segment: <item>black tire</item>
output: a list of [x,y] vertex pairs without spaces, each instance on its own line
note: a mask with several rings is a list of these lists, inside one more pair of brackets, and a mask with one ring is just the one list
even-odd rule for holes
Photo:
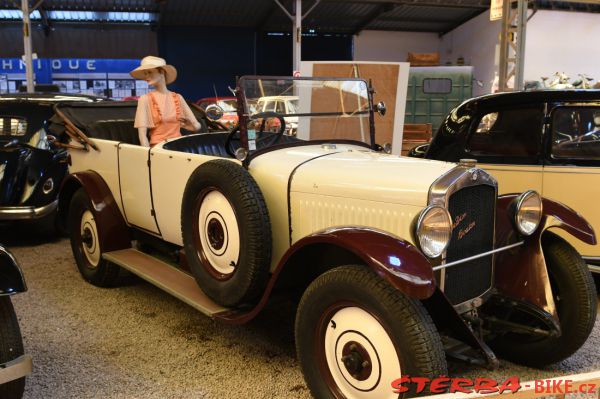
[[223,160],[214,160],[203,164],[192,173],[184,192],[181,215],[182,237],[189,266],[199,286],[208,296],[221,305],[230,307],[254,301],[263,290],[268,280],[272,249],[270,220],[265,202],[258,185],[246,170],[234,162]]
[[[295,331],[297,352],[306,382],[314,397],[322,399],[353,398],[352,392],[368,392],[371,396],[379,398],[399,397],[394,395],[390,384],[401,376],[396,367],[400,368],[403,375],[433,378],[447,374],[447,365],[440,337],[431,318],[421,303],[402,294],[372,271],[362,266],[342,266],[328,271],[313,281],[302,297],[296,317]],[[337,366],[328,364],[327,343],[334,343],[329,350],[329,363],[336,359]],[[358,358],[341,361],[339,353],[350,355]],[[406,397],[415,396],[414,386],[406,386],[412,390],[402,394]],[[367,353],[377,354],[372,359]],[[371,333],[378,330],[380,334]],[[354,368],[358,363],[362,366]]]
[[[0,364],[13,360],[24,354],[23,343],[17,317],[9,297],[4,296],[0,298]],[[0,385],[0,398],[5,399],[20,399],[23,395],[25,384],[25,377]]]
[[85,280],[94,285],[100,287],[113,287],[121,284],[121,267],[109,262],[102,258],[102,249],[98,237],[97,228],[91,203],[87,194],[83,188],[80,188],[73,196],[71,200],[68,217],[70,238],[72,250],[79,272]]
[[591,273],[582,257],[567,241],[552,233],[546,231],[542,238],[542,246],[562,332],[560,337],[539,338],[535,339],[519,334],[508,333],[498,338],[490,344],[500,356],[517,363],[535,367],[543,367],[568,358],[584,344],[591,332],[595,322],[597,310],[597,302],[596,291]]

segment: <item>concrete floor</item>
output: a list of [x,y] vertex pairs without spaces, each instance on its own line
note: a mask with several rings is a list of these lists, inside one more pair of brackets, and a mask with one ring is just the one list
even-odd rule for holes
[[[233,327],[216,323],[171,296],[144,282],[120,288],[110,289],[97,288],[84,282],[76,269],[68,240],[56,240],[46,244],[42,238],[26,238],[12,232],[0,234],[0,238],[14,253],[24,270],[29,292],[12,297],[19,318],[26,349],[34,358],[34,372],[27,380],[25,398],[79,398],[253,398],[310,398],[296,359],[293,338],[293,316],[287,307],[274,307],[247,326]],[[502,368],[493,372],[460,364],[451,364],[452,376],[484,376],[499,379],[518,374],[522,381],[600,369],[600,323],[597,323],[590,339],[575,356],[546,370],[534,370],[502,362]]]

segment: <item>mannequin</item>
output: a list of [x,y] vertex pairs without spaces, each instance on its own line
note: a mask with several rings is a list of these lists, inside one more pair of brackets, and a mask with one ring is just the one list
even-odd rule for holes
[[181,136],[180,128],[192,131],[200,130],[200,124],[183,98],[178,94],[168,90],[166,85],[175,81],[177,74],[176,69],[160,57],[149,56],[142,59],[141,66],[129,73],[137,79],[144,80],[156,90],[139,97],[134,126],[138,129],[140,145],[145,146],[153,146],[165,140]]

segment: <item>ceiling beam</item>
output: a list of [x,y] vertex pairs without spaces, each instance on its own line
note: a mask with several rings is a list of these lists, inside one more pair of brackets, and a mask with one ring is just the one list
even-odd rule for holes
[[371,11],[367,16],[360,21],[354,29],[353,34],[357,35],[369,25],[382,16],[382,15],[395,9],[398,6],[391,4],[380,4]]
[[431,7],[455,8],[472,9],[490,9],[490,4],[489,0],[479,0],[471,2],[466,2],[462,0],[386,0],[322,0],[325,2],[335,3],[374,4],[387,4],[399,6]]

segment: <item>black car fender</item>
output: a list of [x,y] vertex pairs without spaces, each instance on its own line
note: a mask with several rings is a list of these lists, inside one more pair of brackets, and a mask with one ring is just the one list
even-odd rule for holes
[[0,245],[0,296],[11,295],[22,292],[26,292],[27,288],[22,272],[16,260],[9,250]]
[[70,203],[73,196],[79,188],[83,188],[87,194],[92,204],[92,209],[97,222],[98,231],[100,243],[103,251],[107,252],[131,247],[131,238],[129,229],[107,184],[99,174],[93,171],[84,171],[70,174],[63,182],[59,195],[59,199],[58,210],[60,223],[64,226],[68,227],[68,215]]

